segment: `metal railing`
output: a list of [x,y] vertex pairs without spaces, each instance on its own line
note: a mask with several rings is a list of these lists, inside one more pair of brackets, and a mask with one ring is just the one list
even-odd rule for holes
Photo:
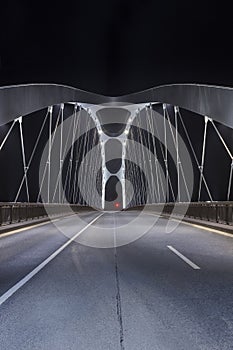
[[[189,218],[208,221],[216,223],[224,224],[229,225],[233,225],[233,204],[232,200],[227,202],[191,202],[189,205],[187,210],[185,214],[185,218]],[[176,216],[183,215],[184,211],[183,209],[187,207],[187,203],[168,203],[164,204],[155,204],[147,205],[148,210],[168,215]],[[140,207],[130,208],[127,210],[142,210],[142,207],[138,206]],[[174,206],[176,206],[174,211],[173,213]]]
[[[191,202],[188,207],[185,217],[188,218],[203,220],[228,225],[233,225],[233,202]],[[34,219],[47,218],[48,214],[44,205],[39,203],[0,203],[0,226]],[[184,206],[187,207],[187,203],[167,203],[165,204],[155,204],[147,205],[147,209],[154,212],[158,212],[163,214],[176,216],[183,215],[184,210]],[[49,209],[49,215],[60,216],[65,215],[70,213],[70,208],[75,213],[88,210],[94,210],[93,208],[77,205],[51,204],[45,204]],[[127,210],[142,210],[141,206],[130,208]],[[174,205],[176,205],[176,209],[173,213]]]
[[[0,203],[0,226],[14,223],[36,219],[45,218],[49,216],[44,205],[39,203]],[[46,204],[49,210],[49,215],[60,216],[65,215],[70,213],[70,208],[75,213],[85,210],[95,210],[88,207],[76,205],[69,205],[69,206],[61,204]]]
[[[184,217],[190,218],[208,221],[222,224],[233,225],[233,202],[195,202],[190,204],[186,213]],[[167,214],[171,214],[174,207],[174,203],[167,203],[164,208],[163,213]],[[175,213],[179,216],[179,206],[181,208],[185,205],[181,203],[176,203],[176,209]]]

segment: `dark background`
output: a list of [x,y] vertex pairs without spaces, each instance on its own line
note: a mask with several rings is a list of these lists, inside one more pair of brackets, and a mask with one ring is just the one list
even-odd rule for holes
[[222,1],[202,1],[110,0],[97,1],[89,0],[75,0],[77,1],[55,2],[9,1],[1,4],[0,59],[0,85],[35,82],[47,82],[68,84],[83,89],[109,95],[125,94],[165,83],[188,82],[204,83],[233,86],[233,48],[232,41],[233,25],[231,8]]
[[[90,0],[80,1],[73,2],[53,3],[49,2],[9,1],[1,4],[0,39],[0,86],[15,84],[43,82],[67,84],[82,89],[108,95],[121,95],[163,84],[176,83],[200,83],[218,85],[233,86],[233,47],[232,42],[233,24],[231,7],[223,2],[208,1],[192,1],[110,0],[96,1]],[[208,161],[205,165],[205,172],[213,197],[218,200],[226,200],[226,191],[229,175],[230,160],[211,126],[208,131],[207,156]],[[0,200],[8,201],[13,200],[23,174],[22,161],[18,128],[15,128],[0,156],[1,174]],[[200,162],[203,134],[203,118],[187,111],[183,111],[187,127]],[[44,110],[25,118],[24,125],[26,140],[26,160],[28,160],[44,115]],[[31,200],[35,202],[38,189],[38,171],[40,152],[39,152],[29,173]],[[217,125],[228,145],[232,149],[233,140],[232,129]],[[3,140],[10,125],[0,127],[0,140]],[[48,136],[45,131],[40,146],[42,150]],[[19,199],[25,201],[26,195],[24,187]],[[209,200],[208,196],[203,189],[202,200]],[[198,182],[199,174],[197,169],[196,178]]]

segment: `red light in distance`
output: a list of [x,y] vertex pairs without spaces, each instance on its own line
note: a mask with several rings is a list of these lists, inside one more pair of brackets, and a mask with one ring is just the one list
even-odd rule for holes
[[117,202],[114,204],[115,208],[119,208],[120,207],[120,203],[118,202]]

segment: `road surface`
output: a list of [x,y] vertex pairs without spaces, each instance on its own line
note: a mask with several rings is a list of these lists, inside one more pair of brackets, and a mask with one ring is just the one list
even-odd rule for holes
[[[233,238],[221,235],[183,223],[170,233],[166,231],[167,219],[161,217],[152,228],[145,229],[152,218],[151,214],[142,214],[136,227],[144,233],[141,238],[129,244],[113,248],[97,248],[84,245],[85,240],[95,242],[95,234],[101,236],[100,228],[111,236],[114,229],[128,223],[127,230],[134,234],[135,227],[133,221],[138,212],[100,213],[95,212],[82,214],[85,221],[79,228],[73,216],[60,219],[59,224],[67,228],[68,235],[61,234],[53,223],[38,225],[21,232],[3,235],[0,239],[0,350],[7,350],[100,350],[142,350],[233,350]],[[82,240],[71,240],[77,232]]]

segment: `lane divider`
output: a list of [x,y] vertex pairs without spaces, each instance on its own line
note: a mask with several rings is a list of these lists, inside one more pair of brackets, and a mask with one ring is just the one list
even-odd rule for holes
[[200,270],[200,267],[194,263],[189,259],[182,254],[172,246],[168,245],[167,248],[168,248],[179,257],[190,266],[194,269],[196,270]]
[[80,235],[95,222],[105,213],[101,213],[82,229],[77,233],[70,239],[45,260],[40,264],[21,280],[17,283],[0,297],[0,306],[7,300],[22,287],[29,281],[49,263],[59,254],[68,246]]

